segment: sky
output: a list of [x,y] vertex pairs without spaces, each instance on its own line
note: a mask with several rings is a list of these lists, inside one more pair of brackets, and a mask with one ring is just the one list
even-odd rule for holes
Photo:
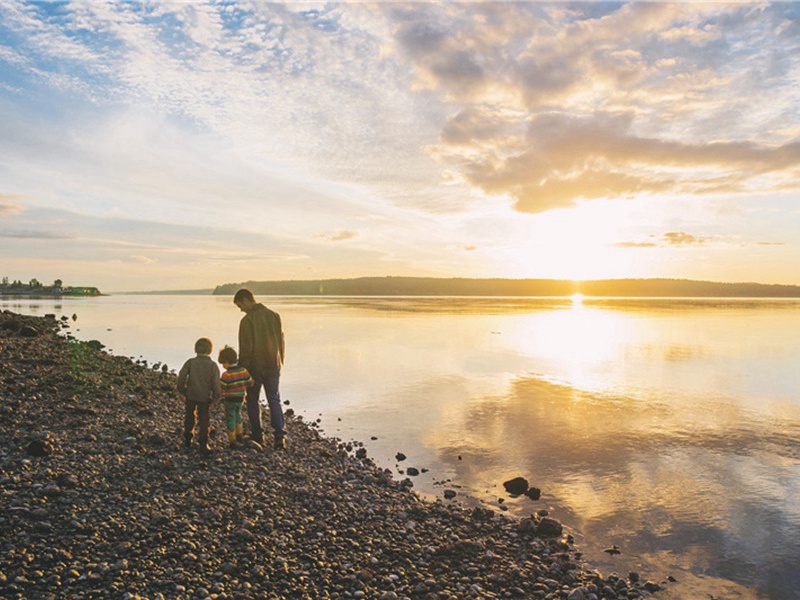
[[424,2],[267,3],[262,1],[28,2],[0,0],[0,277],[122,291],[198,289],[239,281],[401,276],[587,279],[667,277],[721,281],[800,284],[800,3]]

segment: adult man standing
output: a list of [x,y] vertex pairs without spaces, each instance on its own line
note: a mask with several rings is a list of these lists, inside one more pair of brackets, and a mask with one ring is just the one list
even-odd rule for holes
[[261,422],[261,408],[259,402],[260,391],[263,385],[268,402],[271,425],[274,431],[274,444],[276,449],[283,449],[285,445],[285,422],[280,400],[279,381],[285,353],[285,343],[281,320],[278,314],[257,302],[249,289],[244,288],[237,291],[233,300],[237,307],[246,314],[240,321],[239,334],[239,365],[244,367],[250,372],[255,384],[247,390],[246,397],[247,410],[252,439],[260,444],[264,443]]

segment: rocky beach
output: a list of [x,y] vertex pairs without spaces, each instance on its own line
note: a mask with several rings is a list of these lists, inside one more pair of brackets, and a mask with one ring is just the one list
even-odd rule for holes
[[470,509],[448,499],[434,502],[419,498],[410,479],[399,481],[373,463],[364,448],[324,436],[316,426],[287,411],[288,448],[228,450],[218,406],[213,413],[215,435],[210,458],[181,448],[182,409],[173,372],[105,352],[100,343],[70,340],[65,316],[31,317],[4,312],[0,316],[0,485],[0,598],[88,598],[153,599],[362,598],[376,599],[533,598],[580,600],[648,597],[660,587],[631,573],[602,575],[583,566],[578,550],[560,524],[542,512],[520,521],[482,507]]

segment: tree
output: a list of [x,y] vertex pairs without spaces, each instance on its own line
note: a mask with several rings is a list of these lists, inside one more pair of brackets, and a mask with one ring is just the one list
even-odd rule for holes
[[37,288],[41,286],[41,283],[36,278],[32,278],[29,283],[29,287],[33,288]]
[[54,282],[53,286],[56,288],[61,288],[63,283],[61,279],[56,279]]

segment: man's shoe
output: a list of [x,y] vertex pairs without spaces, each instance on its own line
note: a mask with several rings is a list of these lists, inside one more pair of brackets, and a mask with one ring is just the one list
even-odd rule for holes
[[274,449],[278,450],[282,450],[286,448],[286,443],[284,437],[279,437],[281,438],[276,438],[274,442]]

